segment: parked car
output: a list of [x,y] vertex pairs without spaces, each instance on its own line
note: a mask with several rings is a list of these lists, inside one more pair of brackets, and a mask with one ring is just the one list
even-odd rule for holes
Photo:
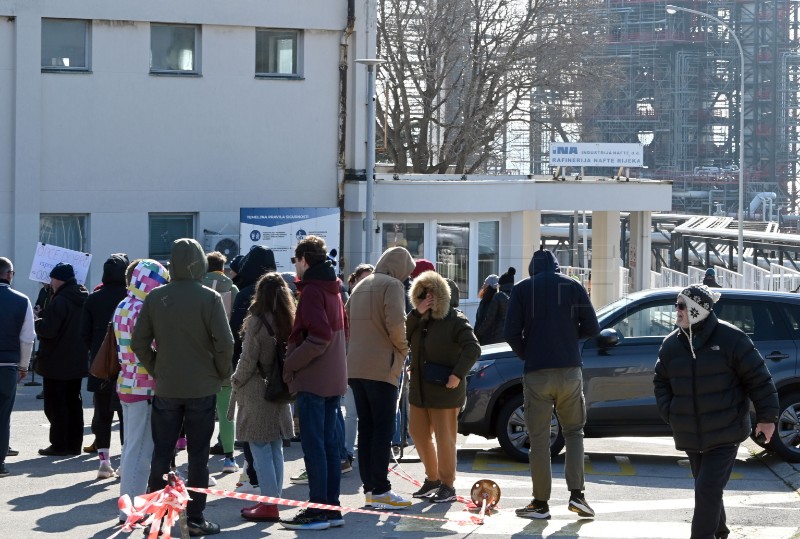
[[[680,288],[666,288],[633,293],[598,310],[597,314],[601,329],[600,336],[582,341],[584,388],[587,411],[585,437],[643,436],[671,436],[671,429],[658,415],[653,389],[654,368],[659,348],[665,336],[674,329],[676,318],[674,304]],[[765,359],[779,393],[780,414],[775,435],[767,447],[789,462],[800,462],[800,373],[798,369],[798,349],[800,345],[800,294],[732,289],[718,289],[722,296],[713,308],[718,317],[744,329]],[[483,346],[481,357],[467,376],[467,402],[459,417],[459,432],[497,439],[509,456],[520,461],[527,461],[529,441],[525,425],[522,388],[523,364],[506,344]],[[557,455],[565,445],[555,413],[551,423],[551,454]]]

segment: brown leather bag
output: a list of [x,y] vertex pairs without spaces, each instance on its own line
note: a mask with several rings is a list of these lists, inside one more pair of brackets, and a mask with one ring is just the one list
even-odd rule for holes
[[90,374],[97,378],[107,380],[116,379],[120,371],[120,365],[118,355],[118,349],[116,337],[113,326],[113,323],[109,322],[104,339],[93,360],[90,369]]

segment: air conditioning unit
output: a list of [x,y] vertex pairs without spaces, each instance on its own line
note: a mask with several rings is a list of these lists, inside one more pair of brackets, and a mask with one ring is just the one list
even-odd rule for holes
[[240,251],[240,246],[239,235],[206,234],[204,238],[205,238],[204,248],[206,252],[218,251],[224,255],[229,261],[234,257],[238,255]]

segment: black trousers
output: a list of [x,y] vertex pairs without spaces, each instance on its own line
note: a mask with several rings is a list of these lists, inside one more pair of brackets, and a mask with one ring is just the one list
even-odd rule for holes
[[[94,410],[91,425],[91,430],[95,437],[95,444],[98,449],[110,447],[112,427],[115,412],[113,403],[115,391],[115,384],[108,382],[103,388],[96,390],[93,394],[93,398]],[[122,412],[118,410],[120,443],[124,444],[124,425]]]
[[[202,488],[208,488],[208,465],[210,444],[215,426],[216,395],[211,395],[206,397],[194,398],[176,398],[154,397],[151,421],[151,427],[154,444],[148,487],[150,493],[164,488],[167,484],[163,477],[170,469],[170,464],[173,458],[177,441],[183,424],[187,441],[188,471],[187,486]],[[191,520],[202,520],[206,502],[206,494],[191,492],[191,499],[187,506],[187,517]]]
[[385,493],[392,488],[388,476],[388,468],[391,457],[391,445],[396,423],[398,389],[395,385],[384,382],[364,379],[349,379],[349,384],[353,392],[358,418],[358,467],[365,492],[371,492],[375,495]]
[[82,386],[82,378],[67,380],[58,380],[50,378],[43,378],[44,412],[50,424],[49,439],[51,446],[57,450],[73,452],[77,454],[81,452],[83,439],[84,425],[81,390]]
[[730,532],[726,524],[726,515],[723,502],[723,491],[730,477],[738,449],[738,444],[731,444],[700,453],[694,452],[687,452],[690,462],[692,474],[695,479],[695,505],[692,523],[691,539],[712,539],[727,538]]

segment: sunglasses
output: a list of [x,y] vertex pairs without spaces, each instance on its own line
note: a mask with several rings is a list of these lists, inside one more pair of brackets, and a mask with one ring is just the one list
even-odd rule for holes
[[687,304],[678,302],[674,304],[677,310],[681,311],[686,309],[686,305]]

